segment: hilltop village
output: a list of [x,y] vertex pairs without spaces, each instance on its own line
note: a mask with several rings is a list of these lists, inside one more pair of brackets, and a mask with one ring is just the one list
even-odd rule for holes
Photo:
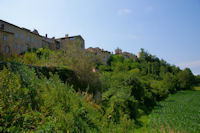
[[137,56],[129,52],[125,52],[118,48],[116,49],[114,54],[101,48],[85,48],[85,41],[80,35],[76,36],[69,36],[67,33],[64,37],[58,38],[52,37],[51,39],[47,34],[43,36],[36,30],[32,31],[0,20],[0,132],[55,132],[78,133],[113,133],[117,132],[121,133],[144,132],[182,132],[195,133],[200,131],[200,118],[196,119],[197,113],[200,117],[200,91],[195,91],[194,89],[200,90],[200,76],[194,76],[189,67],[183,70],[160,59],[154,56],[142,49]]
[[[112,53],[103,49],[97,48],[99,47],[94,48],[90,47],[87,49],[85,49],[85,42],[81,35],[73,36],[69,36],[67,33],[64,37],[58,38],[54,38],[56,37],[49,38],[47,34],[44,36],[40,35],[38,31],[35,29],[32,31],[28,29],[20,27],[2,20],[0,20],[0,53],[5,56],[8,56],[15,55],[23,53],[29,49],[37,49],[45,47],[47,47],[52,50],[58,50],[64,48],[62,47],[70,46],[74,46],[78,49],[82,50],[86,50],[94,54],[94,56],[98,56],[100,57],[103,64],[106,64]],[[134,62],[137,58],[137,56],[131,53],[127,52],[122,52],[122,50],[118,48],[115,50],[115,54],[122,55],[124,55],[125,58],[129,58],[134,60]]]

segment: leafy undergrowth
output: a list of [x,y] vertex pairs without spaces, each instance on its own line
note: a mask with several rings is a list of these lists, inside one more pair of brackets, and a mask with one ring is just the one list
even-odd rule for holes
[[[49,132],[90,133],[100,132],[105,133],[130,133],[134,132],[135,128],[144,127],[140,132],[171,132],[191,132],[195,132],[199,130],[198,125],[199,121],[198,110],[199,93],[190,94],[194,91],[176,93],[181,90],[192,89],[193,86],[200,83],[200,77],[195,77],[189,68],[183,70],[164,61],[142,50],[141,51],[142,56],[135,61],[131,59],[127,59],[122,55],[112,55],[108,61],[108,65],[103,65],[94,54],[86,51],[79,51],[75,49],[70,50],[66,48],[56,51],[52,51],[46,48],[33,51],[31,51],[15,57],[10,57],[0,64],[0,132]],[[169,96],[173,99],[162,102],[155,108],[150,116],[141,116],[150,113],[157,103]],[[96,73],[92,71],[94,68],[98,70]],[[171,94],[175,94],[175,96],[170,96]]]
[[200,91],[181,91],[176,94],[170,96],[166,99],[163,101],[159,102],[157,106],[153,109],[152,113],[148,116],[148,120],[146,117],[142,118],[143,122],[146,122],[145,126],[136,131],[141,132],[162,132],[162,133],[166,132],[170,132],[191,133],[196,133],[200,132]]

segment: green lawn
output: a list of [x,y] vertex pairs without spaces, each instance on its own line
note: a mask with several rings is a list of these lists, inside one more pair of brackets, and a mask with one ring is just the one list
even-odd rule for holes
[[199,90],[200,92],[200,86],[196,86],[195,85],[194,90]]
[[196,133],[200,133],[200,91],[179,91],[179,92],[175,94],[170,96],[166,99],[162,101],[154,108],[152,112],[149,116],[145,118],[146,117],[142,118],[146,121],[144,127],[138,130],[137,132],[157,132],[164,132],[166,133],[171,132]]

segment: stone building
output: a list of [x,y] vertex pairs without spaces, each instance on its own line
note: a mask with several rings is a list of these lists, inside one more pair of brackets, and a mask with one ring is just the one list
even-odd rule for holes
[[141,54],[142,56],[141,52],[138,52],[138,58],[141,58]]
[[122,54],[122,50],[119,48],[118,48],[115,50],[115,54],[119,55]]
[[2,20],[0,20],[0,53],[4,55],[12,55],[21,53],[25,51],[29,48],[40,48],[48,45],[43,39],[43,37],[36,31],[38,30],[31,31],[27,29],[19,27],[15,25],[9,23]]
[[44,38],[43,36],[43,41],[45,41],[48,45],[49,49],[53,50],[60,49],[60,45],[59,41],[56,40],[55,37],[51,38],[48,38],[47,33]]
[[71,36],[69,37],[67,33],[65,36],[66,37],[61,38],[57,38],[56,41],[58,41],[60,45],[61,48],[68,46],[66,47],[70,46],[68,47],[72,46],[76,48],[78,48],[84,50],[85,48],[85,41],[84,40],[80,35],[76,36]]
[[92,53],[96,56],[100,57],[101,62],[106,65],[107,65],[107,62],[111,55],[112,54],[108,51],[106,51],[97,47],[95,48],[90,47],[90,48],[87,49],[87,51]]
[[115,50],[115,54],[118,55],[122,55],[126,58],[124,59],[128,59],[128,58],[133,60],[134,61],[138,60],[137,59],[137,56],[136,55],[125,51],[126,52],[122,52],[122,50],[118,48]]
[[134,61],[138,60],[137,59],[137,56],[131,53],[127,52],[123,52],[122,55],[124,55],[124,56],[127,60],[128,58],[133,60]]
[[30,48],[31,49],[36,48],[36,49],[44,47],[48,47],[53,50],[59,49],[63,47],[65,46],[63,45],[73,45],[78,44],[81,49],[84,49],[85,47],[84,41],[82,37],[79,35],[80,36],[76,36],[68,37],[68,36],[63,38],[55,39],[55,37],[51,38],[48,38],[47,33],[46,36],[41,36],[38,32],[37,30],[31,31],[27,29],[23,28],[17,26],[2,20],[0,20],[0,54],[4,55],[5,56],[14,55],[22,53],[26,51]]

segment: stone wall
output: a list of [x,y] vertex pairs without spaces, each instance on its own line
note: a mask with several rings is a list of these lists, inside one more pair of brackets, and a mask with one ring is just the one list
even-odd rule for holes
[[[30,31],[30,30],[23,28],[21,28],[12,24],[8,23],[4,21],[0,20],[0,40],[1,50],[0,52],[4,55],[10,55],[19,54],[26,51],[29,48],[40,48],[46,46],[48,46],[48,43],[44,41],[43,42],[43,37],[36,33]],[[11,48],[8,51],[7,47]]]

